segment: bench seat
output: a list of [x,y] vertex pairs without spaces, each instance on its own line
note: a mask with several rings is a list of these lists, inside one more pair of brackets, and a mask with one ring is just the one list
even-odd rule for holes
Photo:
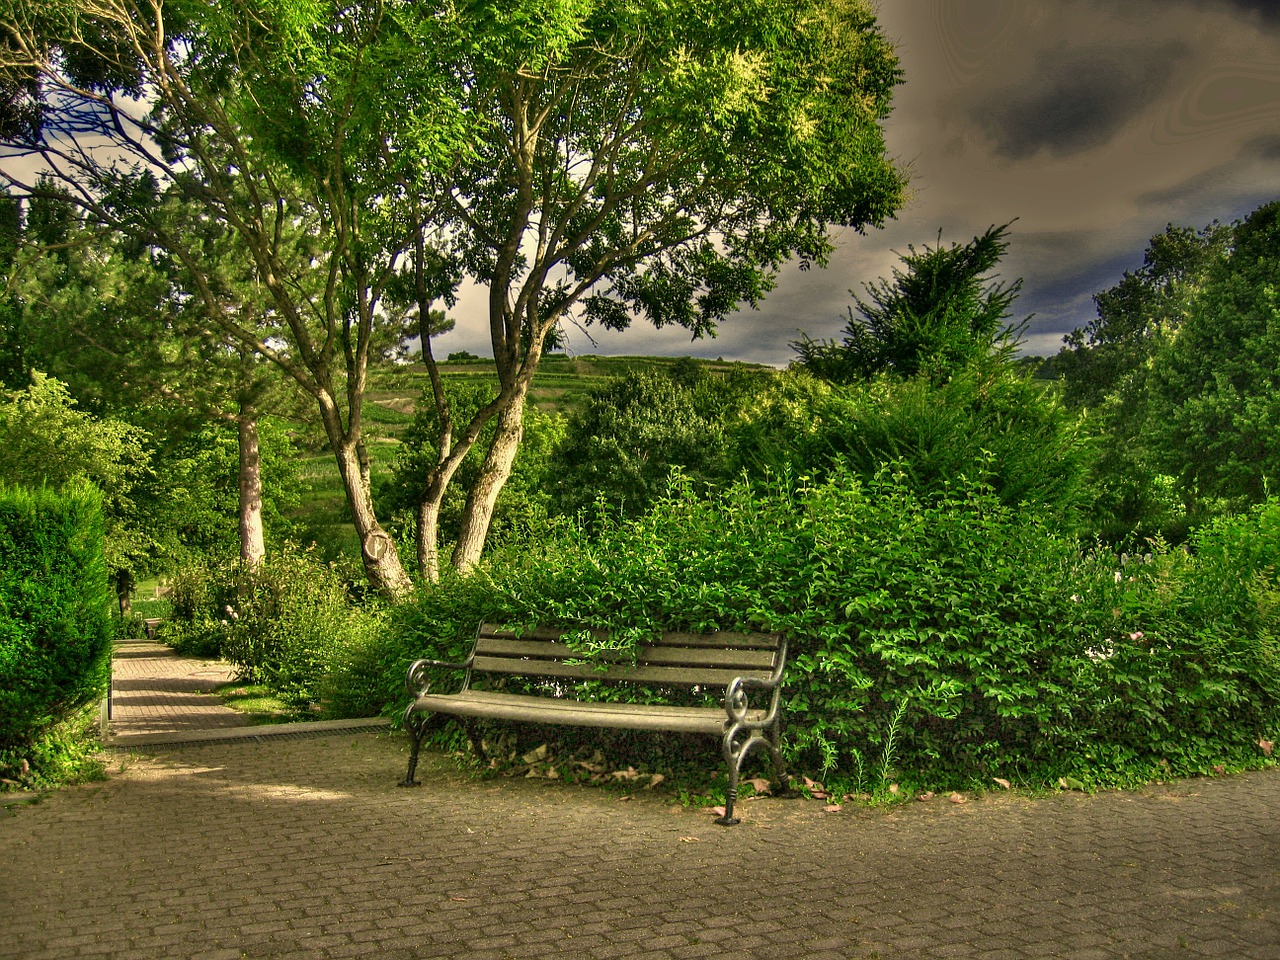
[[[458,664],[422,658],[407,670],[406,685],[412,699],[405,712],[405,725],[412,738],[408,773],[401,785],[413,786],[421,742],[431,722],[448,717],[459,719],[479,756],[485,752],[471,721],[489,720],[710,735],[719,738],[730,776],[722,825],[737,824],[733,812],[742,766],[752,752],[761,747],[771,754],[778,786],[785,791],[789,781],[781,755],[781,683],[786,660],[786,641],[780,634],[670,631],[645,640],[629,651],[587,657],[573,646],[569,631],[551,629],[517,630],[482,622],[468,659]],[[432,692],[431,679],[442,672],[462,673],[461,687],[451,693]],[[692,692],[697,700],[719,699],[720,706],[686,706],[664,702],[676,691]],[[625,686],[632,692],[627,703],[594,697],[601,687]],[[638,691],[648,697],[636,703]],[[513,683],[526,689],[510,691]]]

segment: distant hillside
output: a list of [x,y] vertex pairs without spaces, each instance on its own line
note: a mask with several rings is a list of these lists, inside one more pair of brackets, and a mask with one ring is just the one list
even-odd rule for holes
[[[571,356],[553,354],[544,356],[531,391],[531,399],[542,411],[568,417],[579,407],[592,388],[611,378],[634,373],[662,371],[682,358]],[[298,522],[303,541],[314,540],[326,555],[359,557],[359,547],[346,513],[345,500],[333,455],[326,448],[301,456],[300,471],[304,487],[299,507],[290,518]],[[388,469],[401,436],[413,421],[415,409],[429,383],[426,367],[418,363],[382,367],[371,371],[366,412],[368,448],[376,473]],[[443,377],[495,379],[490,359],[447,362],[440,366]],[[737,362],[698,360],[708,371],[726,373],[735,370],[767,370],[773,368]]]
[[[591,389],[607,379],[643,371],[650,372],[666,369],[681,359],[664,357],[590,356],[571,357],[561,354],[550,354],[543,358],[531,392],[532,403],[545,412],[569,415],[578,407]],[[375,413],[370,419],[396,432],[394,425],[410,422],[417,402],[429,385],[425,366],[419,362],[372,371],[369,398],[390,415]],[[492,362],[486,359],[441,363],[441,372],[445,378],[476,378],[493,379]],[[714,373],[745,369],[773,369],[759,365],[736,362],[698,360],[706,369]]]

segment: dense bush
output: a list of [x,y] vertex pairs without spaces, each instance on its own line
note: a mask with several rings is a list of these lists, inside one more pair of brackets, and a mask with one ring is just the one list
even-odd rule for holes
[[66,753],[55,745],[68,740],[66,724],[74,725],[86,707],[105,696],[109,679],[112,632],[109,611],[110,596],[103,550],[103,519],[100,493],[91,487],[72,485],[62,491],[0,488],[0,765],[7,769],[26,760],[27,778],[33,765],[63,763]]
[[764,491],[741,484],[708,502],[679,485],[645,517],[604,527],[595,540],[567,533],[542,555],[499,558],[472,577],[426,589],[399,613],[387,637],[362,651],[366,675],[381,674],[386,707],[401,706],[403,666],[418,655],[458,658],[481,616],[530,623],[616,627],[783,630],[791,637],[792,663],[787,679],[788,748],[799,765],[875,788],[890,776],[937,789],[998,777],[1047,784],[1064,777],[1098,783],[1208,770],[1216,764],[1252,762],[1280,719],[1275,642],[1277,588],[1273,558],[1243,548],[1279,522],[1280,506],[1203,532],[1194,554],[1154,547],[1150,559],[1126,562],[1107,551],[1087,554],[1028,511],[1013,512],[984,484],[967,481],[925,496],[900,471],[884,470],[868,483],[838,465],[824,481],[809,486],[780,482]]
[[774,378],[774,374],[739,370],[726,375],[713,374],[696,361],[686,357],[662,371],[642,371],[611,379],[591,392],[567,424],[564,437],[554,454],[549,482],[554,484],[553,510],[562,515],[575,516],[590,511],[597,499],[606,501],[613,510],[630,515],[642,514],[664,491],[671,468],[679,467],[686,476],[706,482],[720,482],[734,473],[736,462],[729,426],[737,421],[744,406],[752,404]]
[[940,382],[922,376],[906,379],[885,376],[846,386],[825,386],[798,372],[779,379],[734,425],[730,442],[743,470],[758,477],[762,468],[821,478],[839,461],[869,482],[886,462],[895,462],[915,491],[931,497],[963,478],[987,482],[1003,503],[1014,508],[1026,503],[1071,530],[1087,493],[1084,485],[1092,454],[1074,416],[1063,408],[1052,392],[1011,365],[985,365],[958,370]]
[[303,704],[322,699],[325,679],[334,664],[346,660],[345,647],[362,644],[380,622],[376,611],[352,605],[346,581],[332,565],[323,563],[310,553],[287,547],[252,567],[237,560],[188,567],[175,577],[171,596],[173,615],[162,627],[161,637],[181,651],[195,655],[220,656],[235,665],[242,680],[269,685],[290,703]]

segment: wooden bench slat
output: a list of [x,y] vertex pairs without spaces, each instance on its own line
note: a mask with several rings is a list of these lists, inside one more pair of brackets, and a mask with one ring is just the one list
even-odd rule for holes
[[[640,707],[634,704],[581,701],[575,699],[532,696],[485,691],[468,690],[458,694],[422,696],[416,702],[416,708],[460,716],[567,725],[714,734],[722,733],[726,725],[726,715],[722,708],[666,707],[651,704]],[[762,719],[765,711],[751,711],[752,719]]]
[[[772,671],[778,658],[776,649],[721,649],[717,648],[646,645],[639,647],[636,662],[647,665],[663,665]],[[516,640],[503,638],[479,637],[475,648],[477,655],[489,657],[507,657],[528,658],[534,663],[525,664],[535,671],[539,660],[555,661],[582,658],[582,654],[577,653],[565,643],[542,640]],[[592,662],[611,663],[607,658]]]
[[556,660],[537,661],[477,655],[473,662],[473,671],[506,674],[594,680],[611,680],[644,683],[671,683],[685,685],[726,685],[738,676],[748,676],[766,679],[771,675],[769,671],[735,669],[692,669],[685,667],[611,664],[606,671],[589,664],[572,664]]
[[[744,633],[726,631],[704,634],[676,631],[661,634],[646,640],[645,646],[676,646],[776,650],[779,642],[775,636],[758,632]],[[545,627],[522,631],[486,623],[480,626],[478,638],[517,639],[544,641],[556,641],[564,635],[565,630]],[[605,638],[609,632],[599,629],[590,629],[591,633]]]

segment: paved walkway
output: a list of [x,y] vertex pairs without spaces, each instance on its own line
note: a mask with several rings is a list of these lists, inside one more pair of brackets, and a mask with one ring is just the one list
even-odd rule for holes
[[223,662],[178,657],[166,644],[139,639],[119,642],[113,661],[110,718],[104,744],[113,750],[140,749],[285,736],[329,734],[373,727],[380,729],[386,725],[384,720],[324,721],[289,724],[252,725],[243,714],[226,707],[212,691],[233,679],[232,666]]
[[113,659],[109,743],[138,742],[137,738],[241,728],[249,725],[243,715],[225,706],[211,691],[233,679],[230,665],[221,662],[180,658],[166,644],[139,639],[120,641]]
[[803,958],[807,960],[980,957],[1162,960],[1199,957],[1280,959],[1280,770],[1169,785],[1138,793],[1023,798],[999,794],[956,805],[940,799],[882,810],[853,809],[825,814],[820,803],[768,799],[743,803],[744,824],[720,829],[708,813],[641,790],[630,796],[547,781],[472,779],[435,754],[426,756],[418,790],[398,789],[406,757],[404,738],[368,730],[328,735],[150,747],[143,753],[117,752],[118,768],[107,782],[70,789],[0,812],[0,958],[67,958],[242,960],[246,958],[466,958]]

